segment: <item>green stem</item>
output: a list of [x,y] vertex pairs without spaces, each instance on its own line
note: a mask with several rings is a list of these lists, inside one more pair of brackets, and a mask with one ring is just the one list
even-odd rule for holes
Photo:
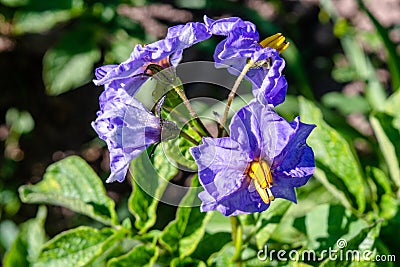
[[203,136],[211,136],[211,135],[200,119],[197,114],[194,110],[185,94],[183,90],[177,86],[173,86],[174,89],[179,96],[183,101],[184,104],[188,110],[191,116],[195,119],[197,126],[201,127],[199,128],[200,131]]
[[243,234],[243,230],[238,218],[235,216],[231,216],[230,219],[232,230],[232,238],[235,248],[235,252],[232,258],[233,262],[237,263],[237,266],[241,266],[241,256],[242,248]]
[[255,226],[246,237],[243,242],[243,244],[247,245],[254,236],[259,231],[263,225],[262,224],[258,225],[257,225],[261,216],[259,216],[256,220]]
[[181,130],[179,134],[179,135],[192,143],[197,146],[198,144],[199,146],[199,142],[198,142],[190,136],[187,133],[182,130]]
[[241,82],[249,70],[254,64],[254,62],[250,60],[244,67],[240,74],[236,80],[232,89],[228,97],[227,104],[225,108],[223,116],[220,122],[219,128],[218,131],[218,137],[223,136],[224,130],[224,128],[228,115],[231,104],[236,94],[236,92]]
[[[186,116],[175,109],[172,109],[167,107],[163,107],[163,109],[167,110],[170,114],[175,114],[176,118],[181,122],[188,126],[188,128],[194,131],[199,137],[201,139],[203,136],[199,131],[194,122],[190,120],[191,119],[184,117]],[[193,124],[193,128],[192,126]],[[188,121],[190,122],[187,122]]]

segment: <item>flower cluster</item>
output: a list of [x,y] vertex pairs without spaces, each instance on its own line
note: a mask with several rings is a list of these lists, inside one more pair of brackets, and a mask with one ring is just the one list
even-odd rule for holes
[[[253,92],[255,99],[241,109],[233,116],[230,126],[230,137],[220,138],[204,138],[202,145],[192,148],[191,152],[199,168],[199,178],[205,190],[199,194],[202,204],[202,211],[217,210],[226,216],[247,213],[265,211],[269,206],[271,201],[277,198],[284,198],[296,202],[295,188],[304,185],[313,174],[315,165],[313,151],[306,143],[306,139],[314,127],[300,122],[299,117],[289,123],[272,111],[270,106],[276,106],[284,101],[287,87],[287,83],[282,73],[285,64],[279,53],[286,49],[288,45],[284,37],[278,34],[259,42],[259,37],[254,24],[237,18],[220,19],[216,21],[206,18],[206,24],[212,33],[227,36],[216,48],[214,58],[216,64],[225,64],[229,66],[232,73],[237,73],[248,66],[247,77],[253,84]],[[270,62],[265,67],[265,61]]]
[[100,96],[100,109],[97,120],[91,124],[100,137],[107,142],[110,153],[110,164],[111,174],[106,182],[124,181],[130,162],[152,144],[161,141],[161,123],[160,119],[151,114],[134,96],[148,78],[147,67],[152,63],[164,68],[177,65],[182,57],[183,50],[212,36],[203,23],[188,23],[184,25],[180,25],[170,28],[165,39],[156,42],[145,46],[137,45],[134,49],[129,59],[118,65],[108,65],[98,68],[95,73],[97,80],[93,80],[96,85],[104,85],[105,90]]
[[[229,72],[239,77],[232,91],[232,98],[239,83],[244,78],[251,82],[254,99],[242,108],[232,117],[229,129],[229,136],[225,137],[227,131],[223,129],[218,137],[204,136],[200,143],[189,150],[198,166],[199,180],[205,190],[198,195],[202,202],[201,211],[217,210],[226,216],[265,211],[275,198],[283,198],[296,202],[295,188],[304,185],[313,174],[315,165],[313,152],[305,141],[315,126],[302,123],[298,117],[293,122],[288,122],[277,114],[272,108],[284,102],[287,89],[287,82],[282,72],[286,62],[279,56],[289,45],[281,34],[277,34],[260,41],[258,33],[254,24],[236,17],[214,20],[204,17],[205,23],[189,23],[170,28],[165,39],[145,46],[137,45],[128,60],[118,65],[108,65],[97,69],[95,85],[104,85],[105,90],[100,97],[100,109],[96,121],[92,124],[101,139],[106,140],[110,153],[110,162],[111,174],[107,182],[123,181],[127,172],[130,161],[144,151],[148,146],[168,139],[177,138],[179,131],[173,121],[164,120],[160,112],[149,112],[134,96],[143,83],[155,73],[152,67],[156,66],[156,71],[176,66],[181,59],[183,50],[214,35],[226,36],[216,47],[214,57],[216,67],[227,67]],[[184,92],[179,92],[183,102],[188,105]],[[167,128],[167,137],[161,138],[161,133]],[[224,118],[218,123],[222,130],[225,122]],[[191,115],[195,116],[194,111],[188,106]],[[162,109],[162,102],[157,105]]]

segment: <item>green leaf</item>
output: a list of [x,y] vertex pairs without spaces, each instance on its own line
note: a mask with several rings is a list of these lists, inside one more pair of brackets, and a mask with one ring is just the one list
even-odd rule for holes
[[152,93],[153,99],[156,104],[164,95],[165,97],[163,105],[164,110],[166,110],[168,115],[172,111],[177,112],[176,108],[181,109],[179,114],[185,118],[189,118],[188,116],[188,112],[183,104],[183,100],[176,91],[180,91],[184,93],[184,89],[181,81],[176,75],[175,70],[168,68],[161,71],[155,73],[155,74],[151,77],[157,81],[156,86]]
[[294,76],[296,80],[296,84],[299,89],[298,90],[302,95],[309,99],[314,99],[313,91],[311,87],[310,82],[308,78],[305,70],[304,61],[301,54],[300,50],[296,47],[295,42],[291,42],[290,48],[283,53],[283,57],[287,60],[288,72]]
[[33,0],[29,0],[29,5],[25,8],[27,9],[35,11],[57,10],[68,10],[83,5],[83,1],[81,0],[65,0],[51,1]]
[[[171,159],[182,166],[186,168],[185,171],[193,171],[197,170],[197,165],[192,156],[189,149],[196,145],[182,137],[180,137],[161,143],[160,145],[168,158]],[[182,129],[192,137],[198,137],[194,130],[190,129],[186,126]]]
[[365,98],[359,95],[351,96],[347,96],[341,93],[337,92],[331,92],[324,95],[321,100],[324,106],[337,109],[344,115],[351,114],[357,112],[362,113],[366,113],[370,111],[370,108]]
[[231,230],[231,225],[229,217],[222,215],[220,212],[214,211],[209,212],[214,214],[213,215],[209,222],[207,223],[206,228],[207,233],[213,234],[211,233],[226,232],[230,232]]
[[334,195],[337,200],[339,200],[344,207],[350,210],[352,209],[352,205],[347,198],[346,194],[337,187],[336,188],[335,184],[330,182],[325,172],[321,169],[317,167],[314,172],[314,176],[330,193]]
[[199,191],[197,176],[194,176],[192,182],[192,186],[189,191],[182,200],[176,214],[176,219],[171,222],[166,226],[161,235],[159,241],[168,251],[175,255],[178,254],[181,259],[193,253],[205,233],[205,227],[212,215],[212,213],[206,213],[200,212],[198,195]]
[[400,57],[397,52],[397,48],[396,44],[392,42],[389,36],[389,29],[385,29],[373,15],[365,6],[362,1],[358,1],[362,10],[364,10],[373,23],[379,35],[382,40],[388,54],[388,65],[392,82],[393,89],[396,90],[400,89]]
[[14,131],[19,134],[25,134],[30,132],[33,130],[35,123],[31,115],[28,111],[19,111],[19,110],[15,108],[11,108],[7,110],[6,115],[6,123],[11,126],[11,131]]
[[215,253],[209,258],[207,262],[209,266],[224,267],[231,267],[236,266],[236,264],[232,262],[232,258],[235,252],[235,247],[231,244],[233,243],[227,243],[221,250],[216,253]]
[[97,48],[96,41],[95,31],[88,22],[86,26],[81,24],[68,32],[66,32],[56,46],[47,51],[43,59],[43,77],[46,88],[46,92],[50,95],[58,95],[67,91],[83,85],[91,80],[93,76],[93,70],[94,64],[100,60],[101,55],[100,50]]
[[107,267],[125,267],[127,266],[132,267],[153,266],[158,256],[158,249],[150,247],[144,245],[140,245],[135,247],[128,253],[119,257],[111,259],[107,263]]
[[277,113],[288,121],[293,121],[298,114],[299,108],[298,98],[294,96],[288,95],[287,95],[284,102],[278,105],[275,109]]
[[67,266],[86,266],[102,254],[117,241],[123,238],[122,232],[117,232],[109,228],[105,228],[100,230],[90,227],[82,226],[77,228],[66,231],[58,235],[44,245],[41,253],[37,261],[35,262],[34,267],[49,266],[58,266],[62,267]]
[[393,116],[394,120],[393,121],[393,127],[400,131],[400,110],[398,107],[398,106],[400,102],[400,91],[396,91],[398,92],[393,93],[387,100],[384,106],[384,112],[392,116]]
[[77,156],[71,156],[53,164],[48,167],[42,181],[34,185],[25,185],[20,187],[19,190],[21,200],[26,203],[44,203],[62,206],[70,209],[73,211],[86,215],[98,221],[108,225],[117,225],[118,221],[116,213],[114,208],[115,204],[107,195],[101,180],[85,161]]
[[82,0],[64,0],[50,1],[32,0],[28,1],[24,0],[1,0],[14,6],[19,5],[26,5],[25,7],[17,10],[13,19],[14,25],[13,31],[17,34],[32,33],[40,33],[51,29],[59,23],[64,22],[81,15],[84,10],[84,5]]
[[[232,262],[232,258],[235,252],[235,248],[232,243],[228,243],[219,251],[211,255],[211,256],[206,263],[210,266],[221,267],[229,267],[238,266],[238,262]],[[256,253],[252,250],[248,248],[244,248],[242,252],[242,259],[254,258]],[[256,258],[256,264],[254,265],[243,264],[243,266],[265,266],[261,261]]]
[[382,110],[382,103],[384,103],[386,99],[386,94],[384,89],[378,78],[375,70],[371,62],[358,43],[355,39],[353,35],[349,33],[344,36],[340,39],[345,52],[346,56],[357,73],[359,78],[366,82],[366,88],[365,92],[366,98],[373,109],[378,110]]
[[344,83],[351,82],[358,79],[357,74],[352,66],[346,66],[344,67],[337,67],[333,69],[331,75],[333,78],[335,80],[340,83]]
[[14,30],[15,34],[21,35],[28,33],[40,33],[51,29],[57,24],[61,22],[67,21],[72,18],[72,13],[68,10],[51,10],[53,11],[35,12],[18,12],[15,16],[15,25]]
[[384,111],[388,114],[393,116],[394,117],[399,117],[400,115],[400,111],[398,107],[398,106],[400,102],[400,92],[398,91],[394,93],[386,100],[384,107]]
[[379,217],[383,218],[387,220],[391,220],[393,218],[398,214],[400,203],[398,199],[392,194],[384,194],[381,196],[381,200],[379,204],[380,208],[379,213]]
[[259,249],[263,248],[275,231],[291,206],[292,202],[285,200],[280,199],[276,199],[271,205],[267,212],[261,214],[262,218],[261,221],[261,225],[256,235],[256,244]]
[[389,169],[389,172],[392,179],[397,188],[400,188],[400,173],[399,162],[397,158],[395,149],[394,144],[392,144],[390,140],[378,119],[374,115],[370,115],[370,122],[373,129],[377,138],[382,154]]
[[323,204],[318,206],[306,215],[305,220],[306,232],[307,230],[308,243],[307,248],[317,250],[320,252],[325,249],[335,246],[337,241],[341,238],[348,240],[359,233],[363,229],[368,227],[368,225],[364,220],[358,219],[342,206],[336,205]]
[[130,212],[136,217],[135,227],[139,229],[141,233],[143,233],[153,226],[156,221],[156,211],[158,204],[170,180],[178,173],[178,169],[173,166],[164,155],[159,146],[155,151],[154,156],[150,159],[147,153],[143,153],[138,157],[132,161],[131,166],[133,181],[133,191],[128,201],[128,205]]
[[18,228],[17,224],[10,220],[5,219],[7,220],[2,220],[0,223],[0,247],[5,249],[6,251],[10,249],[11,245],[13,244],[17,237],[19,232],[19,228]]
[[[335,33],[339,37],[346,56],[351,66],[357,74],[358,78],[366,82],[367,86],[365,92],[366,97],[371,107],[376,110],[382,110],[382,104],[386,98],[386,94],[384,89],[378,78],[375,70],[370,60],[364,52],[355,37],[355,30],[347,24],[345,20],[336,13],[336,9],[332,2],[333,1],[326,0],[320,2],[322,7],[333,19],[335,23]],[[340,28],[340,31],[336,30]]]
[[369,176],[373,178],[376,182],[377,184],[381,186],[386,194],[391,194],[393,193],[390,180],[382,170],[375,167],[366,166],[368,167],[366,169],[369,174]]
[[[106,53],[104,57],[106,62],[122,62],[126,60],[130,56],[134,44],[144,43],[144,41],[140,39],[139,39],[135,36],[130,36],[126,31],[122,29],[118,29],[114,34],[110,44],[110,48],[109,49]],[[151,97],[150,93],[148,95]]]
[[[201,240],[198,245],[196,249],[191,256],[193,258],[199,259],[203,261],[207,261],[208,258],[214,253],[220,250],[228,243],[232,241],[231,233],[227,232],[217,232],[213,234],[211,234],[205,233],[204,237]],[[230,230],[229,228],[227,229],[225,227],[225,230]]]
[[7,252],[4,258],[4,267],[12,267],[16,266],[21,267],[29,267],[38,257],[42,246],[46,240],[46,234],[44,229],[44,225],[47,214],[47,210],[45,206],[40,206],[36,218],[27,221],[20,225],[20,231],[17,237],[13,243],[11,247]]
[[342,267],[349,266],[376,266],[372,265],[374,261],[374,247],[375,241],[379,236],[381,226],[379,223],[374,225],[365,227],[361,227],[358,229],[358,233],[350,237],[343,237],[337,241],[337,248],[335,255],[337,256],[336,259],[328,258],[322,262],[319,266],[322,267],[328,267],[330,266],[334,267],[338,266]]
[[29,0],[0,0],[0,3],[6,6],[11,7],[17,7],[27,5],[25,4],[29,3]]
[[[348,192],[349,192],[355,197],[359,212],[364,211],[366,203],[364,184],[363,175],[361,171],[357,157],[353,153],[350,146],[344,138],[334,129],[324,122],[321,111],[310,101],[300,98],[300,116],[305,123],[310,123],[318,125],[307,140],[308,144],[314,149],[315,157],[318,165],[328,170],[342,181]],[[337,188],[337,183],[332,184]]]
[[186,267],[184,266],[191,267],[205,267],[207,266],[204,262],[199,260],[186,257],[186,258],[183,259],[179,258],[175,258],[171,261],[170,266],[173,267]]

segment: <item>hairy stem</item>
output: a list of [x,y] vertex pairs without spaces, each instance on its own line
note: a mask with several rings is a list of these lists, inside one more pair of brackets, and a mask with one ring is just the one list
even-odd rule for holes
[[181,130],[179,134],[179,135],[192,143],[197,146],[198,144],[199,146],[199,142],[198,142],[185,132]]
[[255,63],[250,60],[244,67],[240,74],[236,80],[233,87],[230,92],[228,97],[227,104],[225,108],[223,116],[220,122],[218,133],[218,136],[222,136],[224,131],[224,128],[228,115],[231,104],[236,94],[236,92],[241,82],[249,70],[254,64]]
[[183,101],[184,104],[188,110],[190,114],[195,120],[196,124],[200,127],[200,133],[204,136],[211,136],[211,135],[200,119],[197,114],[194,110],[185,94],[183,90],[177,86],[175,86],[173,87],[179,96]]

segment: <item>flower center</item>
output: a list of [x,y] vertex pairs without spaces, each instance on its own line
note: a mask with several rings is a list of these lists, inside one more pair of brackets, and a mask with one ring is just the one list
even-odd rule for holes
[[276,34],[275,34],[266,38],[260,42],[260,44],[263,48],[268,47],[275,49],[280,53],[281,53],[288,48],[289,44],[289,42],[286,42],[286,38],[281,34],[283,33],[278,33]]
[[272,186],[273,181],[271,171],[269,166],[267,162],[263,160],[257,160],[250,163],[247,168],[247,174],[253,181],[256,189],[260,196],[263,201],[267,204],[274,200],[275,198],[272,193],[270,189]]

